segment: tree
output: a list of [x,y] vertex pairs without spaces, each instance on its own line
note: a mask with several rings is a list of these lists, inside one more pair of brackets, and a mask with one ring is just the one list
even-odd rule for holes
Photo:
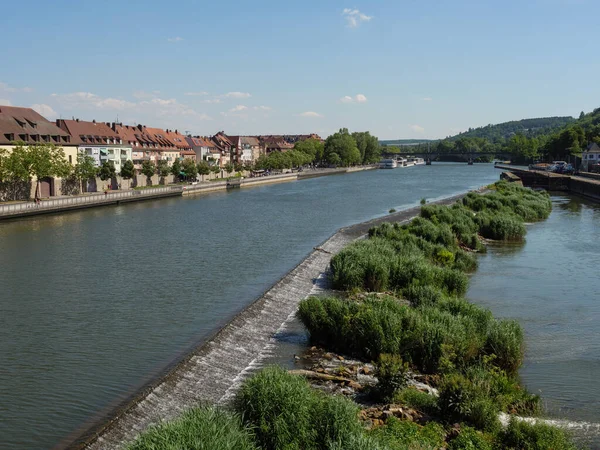
[[[29,178],[36,177],[36,198],[39,197],[40,183],[43,178],[52,177],[65,178],[72,172],[73,168],[66,158],[63,149],[52,144],[32,144],[22,151],[18,151],[19,158],[23,158],[22,164],[27,170]],[[24,145],[22,143],[16,146],[19,147]]]
[[221,169],[220,169],[219,165],[213,165],[215,166],[211,166],[211,172],[215,174],[215,175],[220,173]]
[[83,153],[79,153],[77,157],[77,162],[74,169],[74,174],[75,178],[79,181],[81,192],[85,191],[84,187],[84,183],[91,178],[95,177],[98,172],[98,168],[96,166],[94,158],[90,156]]
[[204,161],[200,161],[197,165],[197,168],[198,174],[202,176],[202,180],[204,180],[204,176],[210,174],[211,170],[211,169],[208,163]]
[[11,153],[3,149],[0,149],[0,182],[4,184],[8,191],[9,198],[16,200],[23,198],[28,198],[30,194],[30,185],[24,186],[25,183],[30,182],[31,176],[29,172],[27,151],[25,147],[21,146],[16,146]]
[[123,179],[131,180],[135,175],[135,168],[133,163],[131,160],[127,160],[122,166],[120,174]]
[[155,163],[149,160],[144,160],[142,164],[142,167],[141,172],[147,177],[147,181],[146,184],[151,186],[152,182],[151,180],[152,176],[156,173],[156,168]]
[[114,178],[116,175],[116,170],[113,161],[104,161],[100,167],[99,172],[98,170],[98,175],[102,181],[105,181]]
[[[172,167],[169,166],[167,161],[165,160],[158,160],[156,168],[156,173],[163,179],[171,173],[172,173]],[[178,171],[177,176],[179,176],[179,172]]]
[[329,136],[326,140],[324,150],[325,158],[332,164],[337,164],[333,161],[337,159],[331,155],[337,154],[341,164],[349,166],[355,164],[359,164],[361,161],[361,155],[359,150],[353,137],[349,134],[348,129],[344,128],[338,132]]
[[182,166],[182,170],[185,175],[186,180],[195,180],[197,176],[198,172],[198,169],[194,160],[187,158],[183,160]]
[[234,166],[235,173],[236,172],[241,172],[244,168],[242,164],[238,163],[237,162]]
[[175,159],[175,160],[172,165],[170,171],[171,173],[174,177],[174,179],[179,179],[181,175],[182,169],[182,165],[179,159]]
[[324,144],[319,140],[314,138],[310,138],[305,140],[297,142],[294,146],[294,150],[296,150],[306,154],[311,158],[309,162],[314,161],[319,161],[323,160],[324,148]]
[[233,173],[234,166],[230,163],[228,163],[224,165],[224,169],[229,175],[232,171]]
[[376,162],[380,159],[381,153],[378,137],[373,136],[372,137],[368,131],[366,132],[356,132],[351,134],[354,139],[360,152],[362,164],[366,164]]

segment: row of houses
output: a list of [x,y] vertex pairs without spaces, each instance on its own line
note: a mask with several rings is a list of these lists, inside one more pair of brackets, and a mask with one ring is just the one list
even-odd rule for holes
[[112,161],[118,173],[126,161],[131,160],[138,171],[146,159],[155,163],[161,160],[171,165],[175,160],[192,159],[198,161],[204,160],[211,165],[223,168],[228,164],[253,165],[260,157],[274,151],[286,152],[294,147],[294,143],[309,138],[322,139],[317,135],[291,135],[241,136],[227,135],[223,130],[212,137],[185,135],[176,130],[146,127],[146,125],[126,125],[119,123],[61,119],[51,122],[32,109],[12,106],[0,106],[0,148],[12,149],[17,140],[26,144],[49,143],[62,147],[70,163],[76,164],[78,154],[85,154],[93,158],[96,165],[100,166],[107,161]]

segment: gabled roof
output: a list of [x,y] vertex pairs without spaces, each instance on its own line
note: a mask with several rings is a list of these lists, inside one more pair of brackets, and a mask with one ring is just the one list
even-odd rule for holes
[[49,121],[31,108],[27,108],[7,106],[0,106],[0,144],[8,145],[15,141],[23,141],[28,144],[47,142],[59,145],[72,145],[70,142],[71,138],[68,132],[59,128],[53,123]]
[[241,143],[244,144],[252,146],[260,146],[258,138],[251,136],[241,136],[240,139],[241,139]]
[[587,152],[600,152],[600,146],[597,146],[599,145],[595,143],[590,143],[586,149]]
[[191,147],[187,140],[185,136],[180,133],[176,130],[175,131],[167,129],[166,132],[166,136],[169,141],[173,142],[176,147],[181,150],[190,150]]
[[[102,144],[106,145],[106,139],[119,139],[119,135],[114,131],[106,123],[92,121],[68,120],[59,119],[57,122],[57,126],[66,131],[72,136],[71,142],[74,144],[80,144],[84,143],[89,144]],[[98,138],[102,142],[97,142]]]

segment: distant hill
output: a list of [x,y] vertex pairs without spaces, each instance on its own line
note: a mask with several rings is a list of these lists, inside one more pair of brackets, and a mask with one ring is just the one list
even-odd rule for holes
[[448,140],[455,140],[461,138],[483,138],[493,143],[497,143],[504,142],[505,140],[518,133],[522,134],[528,137],[532,137],[549,134],[570,124],[575,122],[575,118],[568,116],[562,117],[552,117],[525,119],[514,121],[505,122],[500,124],[483,126],[478,128],[470,128],[468,131],[449,137]]
[[431,142],[437,142],[437,140],[417,139],[398,139],[394,140],[379,140],[380,144],[386,146],[401,146],[414,145]]

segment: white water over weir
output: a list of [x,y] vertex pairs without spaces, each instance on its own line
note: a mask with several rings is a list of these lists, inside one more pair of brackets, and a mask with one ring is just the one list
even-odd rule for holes
[[[218,404],[233,396],[241,383],[260,363],[264,356],[268,355],[273,345],[272,338],[296,312],[299,302],[311,294],[320,277],[327,269],[332,257],[348,244],[364,235],[371,227],[387,221],[400,222],[410,220],[419,214],[420,208],[412,208],[371,221],[341,229],[314,251],[255,302],[238,315],[213,338],[201,346],[177,366],[145,395],[139,397],[104,427],[95,431],[85,447],[91,450],[119,449],[153,424],[173,419],[186,410],[202,403]],[[450,204],[463,196],[459,195],[435,202],[439,204]],[[72,448],[81,448],[76,443]]]

